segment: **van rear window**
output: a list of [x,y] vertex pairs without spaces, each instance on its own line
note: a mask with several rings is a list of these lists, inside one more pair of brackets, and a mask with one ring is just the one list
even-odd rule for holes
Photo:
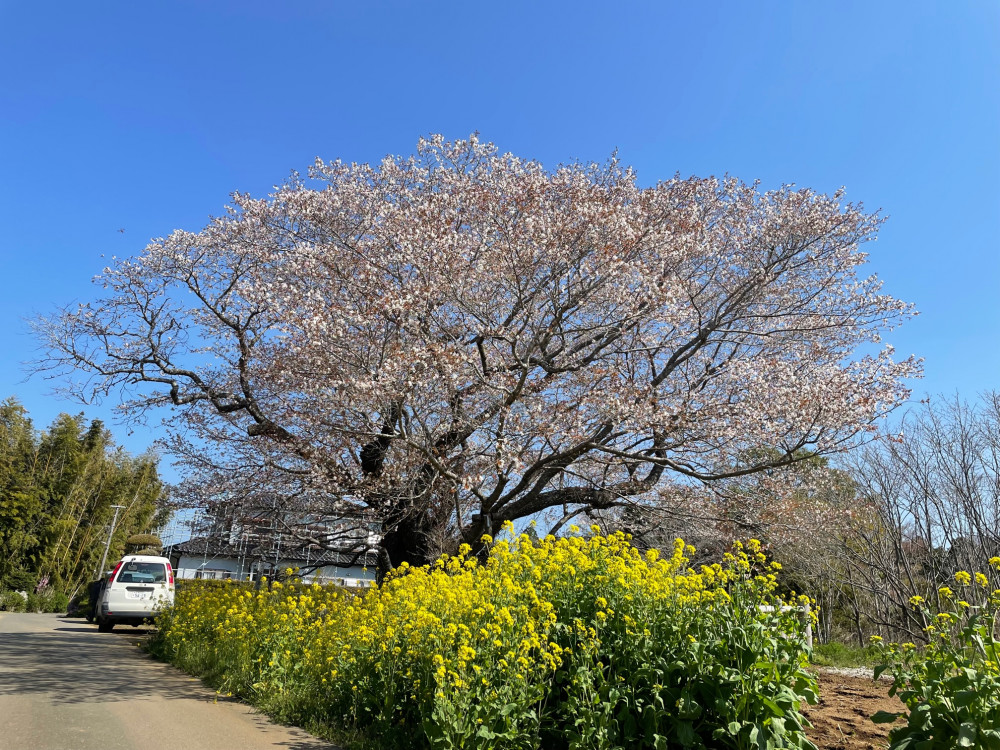
[[165,567],[162,563],[148,562],[131,562],[123,564],[116,580],[119,583],[161,583],[167,580]]

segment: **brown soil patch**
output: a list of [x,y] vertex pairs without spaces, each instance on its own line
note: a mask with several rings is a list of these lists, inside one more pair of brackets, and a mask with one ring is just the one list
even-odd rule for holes
[[888,746],[888,736],[891,725],[876,725],[869,718],[878,711],[899,712],[906,709],[897,697],[888,697],[889,683],[884,681],[876,682],[867,678],[862,678],[821,671],[818,675],[819,681],[820,702],[815,706],[804,706],[803,711],[814,726],[805,733],[821,750],[885,750]]

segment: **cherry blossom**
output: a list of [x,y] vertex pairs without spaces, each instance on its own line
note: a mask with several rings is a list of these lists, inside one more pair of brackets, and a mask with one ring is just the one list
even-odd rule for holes
[[630,503],[663,503],[695,486],[843,451],[873,433],[875,422],[907,398],[906,379],[920,374],[917,359],[897,359],[880,338],[914,311],[882,291],[879,278],[864,274],[863,244],[874,239],[882,219],[843,198],[788,186],[770,192],[732,178],[673,178],[644,189],[618,161],[547,168],[471,138],[452,142],[436,136],[420,141],[415,156],[386,158],[378,165],[317,161],[305,176],[295,175],[266,198],[235,194],[230,209],[197,233],[180,231],[153,242],[136,258],[118,260],[97,279],[105,291],[100,301],[48,317],[37,324],[51,355],[41,366],[72,375],[74,393],[89,398],[120,394],[122,413],[133,416],[166,406],[169,446],[188,466],[192,498],[255,507],[281,502],[314,517],[356,513],[383,523],[387,562],[424,562],[433,551],[434,539],[475,540],[504,523],[556,508],[566,514]]

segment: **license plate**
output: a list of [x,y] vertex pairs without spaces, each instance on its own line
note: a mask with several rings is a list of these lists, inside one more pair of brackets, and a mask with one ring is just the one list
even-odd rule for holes
[[148,594],[145,592],[126,592],[127,598],[134,599],[142,599],[147,598]]

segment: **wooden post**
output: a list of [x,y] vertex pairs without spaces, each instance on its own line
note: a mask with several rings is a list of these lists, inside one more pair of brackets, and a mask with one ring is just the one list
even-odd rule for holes
[[806,644],[809,649],[813,649],[813,628],[810,603],[807,600],[802,606],[802,611],[803,623],[805,628]]

